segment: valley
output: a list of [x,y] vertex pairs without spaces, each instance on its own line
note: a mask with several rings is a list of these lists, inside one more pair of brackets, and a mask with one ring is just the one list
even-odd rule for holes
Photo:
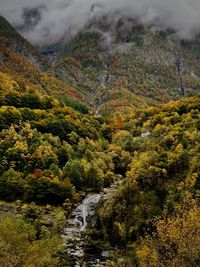
[[183,39],[173,30],[168,28],[164,30],[153,24],[143,24],[136,19],[125,16],[115,17],[111,20],[108,16],[92,19],[77,33],[68,39],[66,35],[55,43],[33,45],[18,33],[5,18],[0,16],[0,267],[128,267],[199,266],[200,262],[200,208],[199,204],[200,182],[200,40],[198,34],[190,39]]

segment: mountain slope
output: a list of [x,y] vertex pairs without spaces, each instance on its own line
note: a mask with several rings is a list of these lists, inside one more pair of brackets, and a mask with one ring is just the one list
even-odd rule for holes
[[10,79],[23,84],[25,83],[32,89],[40,93],[45,93],[56,96],[59,100],[69,98],[74,98],[89,104],[96,113],[103,112],[107,114],[113,111],[129,112],[136,108],[145,108],[153,104],[165,102],[187,96],[195,95],[200,89],[200,72],[199,39],[187,40],[180,40],[172,30],[161,30],[153,25],[149,26],[142,25],[135,20],[125,17],[118,18],[116,21],[104,20],[99,19],[88,24],[86,28],[80,32],[68,42],[64,41],[48,47],[41,48],[42,55],[17,33],[12,26],[1,17],[2,25],[0,29],[0,35],[1,71],[11,76]]
[[0,17],[0,82],[1,90],[6,91],[13,90],[24,91],[31,91],[39,95],[46,94],[55,96],[62,100],[62,95],[64,99],[65,98],[75,99],[80,101],[84,99],[82,94],[74,88],[68,83],[61,80],[57,79],[53,73],[45,71],[48,67],[48,63],[31,44],[18,34],[12,26],[2,17]]
[[[123,17],[113,24],[108,20],[101,21],[101,20],[92,21],[85,29],[79,33],[71,40],[63,45],[63,48],[58,61],[53,68],[59,78],[71,81],[75,87],[84,92],[93,106],[102,111],[110,107],[110,109],[130,106],[131,108],[140,106],[144,102],[152,104],[162,102],[166,102],[172,99],[178,99],[184,96],[189,96],[194,95],[200,90],[199,81],[200,66],[199,47],[199,39],[189,40],[188,41],[180,40],[172,30],[161,30],[153,25],[149,26],[141,25],[138,21]],[[141,101],[137,101],[138,97]]]
[[1,44],[3,44],[8,48],[12,49],[14,52],[22,57],[26,60],[30,61],[30,63],[31,63],[37,67],[41,67],[42,62],[41,58],[35,48],[17,32],[13,27],[4,17],[0,16],[0,38]]

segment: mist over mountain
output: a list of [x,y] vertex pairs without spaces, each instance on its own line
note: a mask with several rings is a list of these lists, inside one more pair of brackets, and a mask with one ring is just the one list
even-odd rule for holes
[[117,19],[124,15],[138,19],[142,22],[151,24],[152,23],[161,26],[175,29],[181,37],[188,38],[199,32],[200,20],[199,14],[200,12],[200,2],[197,0],[171,0],[167,1],[161,0],[126,0],[122,1],[104,0],[50,0],[37,0],[33,1],[29,0],[20,0],[16,1],[8,0],[0,0],[1,13],[29,40],[35,44],[49,42],[54,43],[61,39],[64,35],[69,38],[80,30],[93,18],[97,19],[109,14],[112,20],[113,18]]

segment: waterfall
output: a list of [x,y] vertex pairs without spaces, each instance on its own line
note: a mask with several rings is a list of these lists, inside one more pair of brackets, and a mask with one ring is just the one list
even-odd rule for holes
[[109,188],[105,188],[101,193],[89,193],[76,208],[75,208],[67,222],[67,226],[63,230],[62,238],[63,238],[66,248],[67,253],[70,255],[74,262],[73,267],[97,266],[101,267],[105,267],[105,258],[104,253],[98,256],[93,254],[90,259],[84,260],[85,256],[85,250],[84,252],[86,246],[85,241],[84,231],[91,227],[92,219],[93,219],[98,205],[100,201],[105,200],[112,196],[116,190],[116,186],[118,185],[119,181],[115,183]]
[[90,194],[86,196],[86,197],[83,201],[81,205],[82,215],[83,221],[81,229],[82,231],[86,229],[88,224],[87,220],[88,214],[90,217],[94,215],[96,206],[99,202],[101,198],[101,194]]
[[[98,193],[89,193],[83,200],[74,210],[71,215],[69,219],[68,218],[67,226],[63,231],[62,237],[66,246],[66,250],[69,255],[70,255],[74,262],[74,267],[78,267],[89,266],[83,261],[85,252],[84,253],[85,243],[85,238],[83,233],[87,229],[88,225],[92,218],[95,214],[95,210],[102,197],[102,193],[96,194]],[[106,266],[104,265],[98,265],[101,266]]]

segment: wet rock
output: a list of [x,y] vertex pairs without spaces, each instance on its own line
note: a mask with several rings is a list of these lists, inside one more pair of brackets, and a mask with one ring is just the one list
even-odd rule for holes
[[108,255],[107,251],[95,253],[96,249],[85,243],[85,238],[84,231],[88,229],[95,224],[95,217],[96,209],[101,201],[103,201],[113,196],[116,191],[116,187],[120,181],[118,178],[116,182],[109,188],[105,189],[100,193],[91,193],[86,196],[79,205],[75,208],[70,217],[67,223],[67,227],[63,229],[62,237],[64,241],[67,253],[74,259],[74,266],[81,267],[79,266],[86,267],[95,266],[104,267],[106,263],[106,258]]

